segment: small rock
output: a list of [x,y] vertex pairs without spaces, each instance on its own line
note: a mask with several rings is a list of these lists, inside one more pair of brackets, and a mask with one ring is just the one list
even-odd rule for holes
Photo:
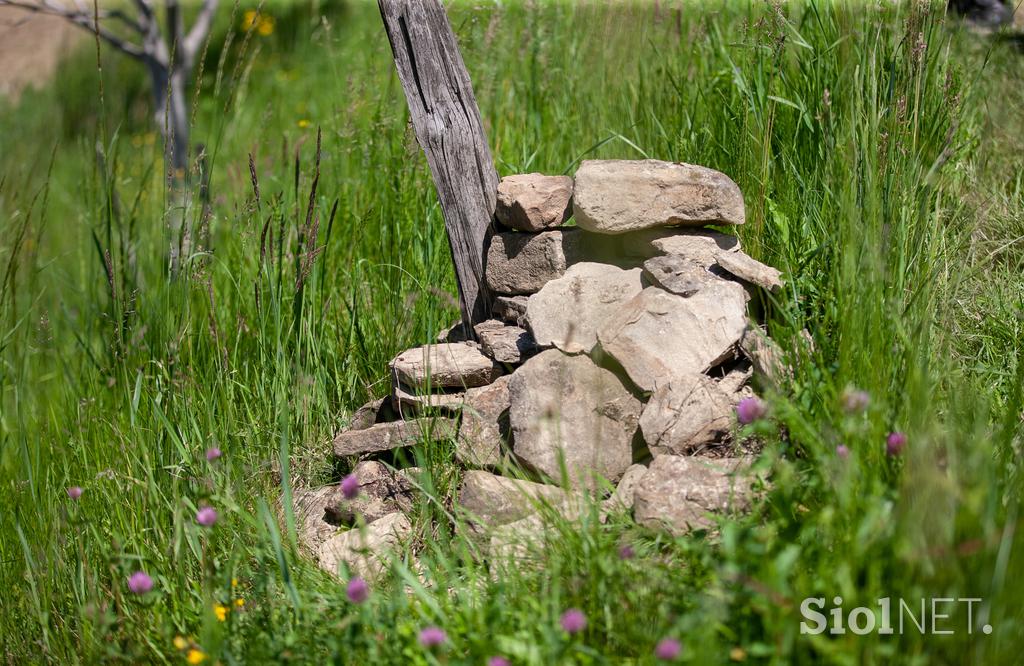
[[706,375],[694,373],[676,376],[656,390],[645,407],[640,420],[640,426],[645,440],[651,452],[656,458],[661,455],[672,454],[679,455],[691,453],[710,444],[722,442],[729,437],[734,421],[734,403],[730,396],[721,390],[718,383]]
[[753,367],[751,363],[744,358],[740,363],[729,369],[727,373],[717,381],[718,387],[725,395],[731,396],[734,401],[736,400],[735,395],[743,390],[753,373]]
[[596,331],[619,308],[642,290],[641,269],[623,270],[607,264],[582,262],[570,267],[563,276],[547,283],[540,291],[529,298],[526,318],[538,345],[545,347],[554,346],[568,353],[590,352],[598,340]]
[[676,225],[701,226],[708,224],[744,224],[744,203],[739,187],[725,174],[701,166],[652,160],[584,160],[575,174],[574,211],[576,222],[581,228],[600,233],[615,234],[641,229]]
[[655,458],[650,468],[637,485],[635,492],[634,511],[638,524],[653,528],[664,528],[676,535],[684,534],[693,529],[706,529],[714,526],[714,522],[707,514],[744,511],[752,501],[751,478],[746,469],[751,463],[750,457],[713,459],[700,457],[667,455]]
[[374,461],[362,461],[353,468],[352,473],[359,480],[359,494],[351,500],[345,498],[339,487],[326,508],[327,515],[338,524],[353,525],[360,520],[366,525],[394,512],[407,513],[412,507],[413,502],[414,486],[406,475],[400,474],[381,463]]
[[646,260],[643,264],[643,275],[650,283],[671,293],[686,297],[692,296],[714,277],[703,267],[679,255],[663,255]]
[[548,176],[536,173],[507,176],[501,180],[498,189],[495,216],[503,224],[514,229],[531,232],[562,224],[571,215],[571,203],[573,188],[573,179],[567,176]]
[[569,356],[557,350],[548,350],[530,359],[513,374],[509,384],[511,404],[510,413],[514,453],[521,462],[553,479],[561,479],[563,458],[572,484],[594,488],[599,476],[615,483],[632,463],[632,439],[637,427],[641,406],[613,372],[597,365],[587,356]]
[[399,384],[392,387],[392,405],[402,418],[410,418],[430,410],[456,411],[461,408],[465,396],[464,392],[434,393],[418,393]]
[[538,346],[532,334],[526,330],[517,326],[507,325],[497,320],[489,320],[474,326],[483,353],[499,363],[518,365],[538,351]]
[[393,359],[390,364],[393,385],[401,385],[415,389],[464,388],[484,385],[488,384],[502,374],[501,368],[479,350],[475,345],[460,343],[444,343],[409,349]]
[[523,295],[515,296],[502,296],[500,295],[495,297],[492,309],[492,314],[498,319],[507,323],[519,326],[525,326],[525,319],[528,300],[528,296]]
[[622,234],[611,238],[607,237],[603,245],[592,239],[600,236],[596,234],[588,234],[587,239],[589,246],[601,245],[606,247],[610,241],[616,241],[619,253],[628,257],[646,259],[662,255],[678,255],[704,268],[709,268],[716,264],[718,255],[723,252],[739,252],[740,244],[738,237],[703,228],[696,229],[682,228],[656,228]]
[[492,238],[488,252],[485,274],[489,287],[498,294],[513,295],[535,293],[551,280],[562,276],[569,265],[579,260],[579,230],[575,228],[566,228],[531,234],[512,232],[495,234]]
[[459,321],[440,331],[436,337],[437,343],[462,343],[472,341],[472,338],[463,322]]
[[508,384],[510,375],[499,378],[489,386],[469,389],[466,394],[455,452],[456,461],[467,467],[495,467],[501,462],[501,444],[507,440],[509,430],[508,413],[510,402]]
[[457,431],[456,421],[450,418],[436,417],[405,421],[399,421],[378,424],[363,430],[349,430],[338,435],[332,443],[335,457],[355,456],[391,450],[417,444],[429,437],[434,440],[454,439]]
[[470,524],[478,528],[491,528],[513,522],[534,513],[544,504],[560,507],[569,500],[568,494],[559,487],[499,476],[485,471],[472,470],[465,472],[460,490],[459,503],[462,511],[466,514]]
[[647,473],[648,469],[644,464],[634,464],[629,467],[623,475],[612,495],[602,503],[602,515],[632,510],[634,502],[635,488],[642,477]]
[[394,420],[397,416],[392,408],[390,400],[385,398],[381,398],[369,402],[363,405],[354,411],[349,421],[348,430],[361,430],[366,429],[378,423]]
[[718,256],[717,264],[730,274],[746,282],[763,288],[773,293],[782,289],[781,272],[756,260],[741,252],[723,253]]
[[746,327],[746,294],[739,284],[719,280],[710,282],[694,295],[686,298],[649,286],[621,308],[598,333],[602,349],[623,366],[632,381],[643,391],[653,391],[677,375],[687,373],[702,373],[729,356]]
[[318,564],[325,570],[335,575],[340,575],[342,562],[347,565],[352,574],[370,579],[378,577],[386,568],[391,558],[397,556],[403,542],[411,535],[412,527],[407,517],[402,512],[395,512],[384,516],[364,527],[351,529],[336,534],[323,543],[317,551]]

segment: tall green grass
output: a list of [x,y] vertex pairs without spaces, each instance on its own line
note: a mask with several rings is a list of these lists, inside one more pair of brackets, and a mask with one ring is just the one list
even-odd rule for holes
[[[145,82],[131,64],[104,54],[102,107],[94,56],[87,50],[47,87],[0,113],[0,319],[0,586],[4,591],[0,644],[7,662],[177,662],[173,638],[182,634],[222,663],[479,663],[499,652],[519,663],[650,663],[656,640],[677,635],[690,662],[1013,662],[1022,632],[1018,518],[1021,393],[1020,166],[1019,119],[1002,108],[1021,94],[1018,54],[1000,41],[979,46],[947,25],[940,6],[863,7],[844,4],[675,6],[652,5],[458,5],[450,9],[500,172],[571,173],[582,157],[649,157],[707,164],[732,175],[744,190],[749,222],[738,231],[748,252],[786,271],[787,288],[769,303],[770,331],[791,356],[793,379],[769,394],[773,421],[757,427],[773,483],[753,515],[723,522],[718,533],[675,539],[638,529],[626,516],[554,524],[534,566],[480,562],[447,519],[459,474],[443,441],[415,449],[409,456],[427,472],[410,553],[359,608],[296,550],[292,517],[278,505],[282,492],[337,477],[325,443],[360,402],[386,392],[386,362],[406,346],[425,342],[457,317],[451,265],[436,197],[414,138],[375,6],[268,7],[278,20],[273,36],[245,35],[225,16],[198,85],[194,141],[206,143],[213,196],[207,216],[199,201],[169,212],[155,136],[145,124]],[[969,636],[962,604],[951,619],[956,635],[801,635],[799,605],[805,596],[842,597],[847,610],[882,598],[980,597]],[[165,267],[168,215],[185,213],[203,239],[185,277],[170,279]],[[429,623],[445,627],[451,643],[435,656],[416,645],[416,632]],[[556,618],[568,606],[585,610],[589,628],[573,639],[559,631]],[[127,576],[141,567],[155,576],[156,592],[138,599],[126,591]],[[844,413],[840,394],[854,386],[873,397],[865,415]],[[890,430],[907,431],[910,443],[903,458],[887,458],[883,441]],[[194,525],[195,508],[216,505],[222,520],[210,531]],[[220,623],[212,608],[239,598],[246,604]],[[211,466],[202,453],[212,445],[226,454]],[[64,494],[71,484],[86,488],[78,503]],[[620,561],[621,544],[633,544],[638,557]],[[834,453],[840,443],[853,451],[845,462]]]

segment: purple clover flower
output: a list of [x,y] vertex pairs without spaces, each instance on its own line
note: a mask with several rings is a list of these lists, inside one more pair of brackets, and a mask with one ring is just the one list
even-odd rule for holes
[[72,486],[68,487],[66,491],[68,496],[71,500],[77,501],[83,493],[83,489],[78,486]]
[[502,656],[491,656],[487,662],[487,666],[511,666],[511,662],[506,658]]
[[682,651],[682,645],[677,639],[671,638],[664,638],[656,646],[654,652],[656,658],[660,660],[669,661],[676,660]]
[[737,417],[740,424],[747,425],[763,417],[767,411],[764,403],[758,397],[749,397],[741,400],[738,404],[736,408]]
[[632,545],[626,544],[620,547],[618,551],[618,555],[621,560],[629,560],[635,558],[635,551]]
[[563,613],[560,619],[560,624],[563,630],[570,634],[575,634],[581,632],[587,626],[587,620],[585,615],[581,610],[574,608],[570,608]]
[[205,455],[207,460],[211,462],[216,460],[222,456],[222,451],[218,447],[214,446],[207,449]]
[[421,646],[428,649],[441,645],[447,640],[447,636],[444,630],[436,626],[427,626],[420,631],[418,639]]
[[133,594],[143,595],[151,591],[154,585],[152,578],[146,573],[140,570],[133,573],[128,580],[128,588]]
[[346,594],[349,601],[355,604],[361,604],[366,601],[369,595],[369,587],[367,582],[363,579],[359,577],[354,577],[349,582],[346,588]]
[[208,506],[200,508],[196,515],[196,522],[201,526],[206,527],[210,527],[215,524],[218,518],[218,514],[214,508]]
[[836,455],[841,459],[847,459],[850,454],[850,449],[844,444],[839,444],[835,450]]
[[908,440],[907,436],[903,432],[895,431],[888,434],[886,441],[886,451],[889,456],[898,456],[906,445]]
[[844,390],[841,399],[844,411],[850,414],[862,413],[867,409],[870,403],[870,394],[865,391],[851,387]]
[[358,478],[355,474],[350,474],[343,478],[340,484],[343,496],[347,500],[352,500],[358,497],[360,485]]

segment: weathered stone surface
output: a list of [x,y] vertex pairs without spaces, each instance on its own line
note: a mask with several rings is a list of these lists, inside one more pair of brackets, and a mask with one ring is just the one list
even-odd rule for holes
[[392,360],[390,364],[393,385],[401,385],[414,389],[435,388],[463,388],[486,385],[502,374],[502,370],[475,345],[466,343],[443,343],[410,349],[400,354]]
[[611,371],[597,366],[588,356],[569,356],[557,350],[548,350],[530,359],[513,374],[509,384],[511,404],[510,418],[513,435],[513,450],[517,458],[530,467],[556,480],[561,478],[561,461],[563,457],[571,483],[594,488],[599,476],[615,483],[632,463],[632,438],[637,428],[641,405]]
[[753,373],[753,367],[751,363],[744,359],[742,362],[738,363],[717,381],[718,387],[724,394],[731,397],[735,403],[736,400],[735,395],[743,389]]
[[350,430],[361,430],[366,429],[378,423],[392,420],[397,416],[392,408],[391,402],[386,398],[381,398],[369,402],[356,409],[350,418],[348,428]]
[[748,326],[739,343],[740,350],[751,360],[754,373],[763,379],[775,384],[779,383],[787,374],[787,369],[783,359],[782,349],[757,326]]
[[511,376],[507,375],[499,378],[489,386],[469,389],[466,393],[455,453],[457,462],[469,467],[495,467],[501,462],[501,445],[509,435],[508,414],[510,403],[508,383]]
[[648,229],[612,236],[603,236],[599,234],[587,233],[585,238],[587,251],[597,256],[616,254],[635,260],[642,260],[663,255],[678,255],[704,268],[708,268],[716,264],[718,253],[740,251],[740,242],[738,237],[703,228],[677,228]]
[[703,267],[679,255],[663,255],[646,260],[643,264],[643,275],[648,282],[669,292],[686,297],[692,296],[711,280],[716,278]]
[[746,282],[763,288],[771,292],[777,292],[782,288],[781,273],[776,269],[758,261],[741,252],[721,253],[717,261],[719,266],[730,274]]
[[634,511],[637,522],[650,528],[664,528],[677,535],[693,530],[711,528],[715,523],[707,514],[744,511],[749,507],[752,498],[751,477],[746,471],[751,461],[747,458],[710,458],[666,455],[655,458],[648,471],[639,482],[635,490]]
[[549,282],[537,293],[530,297],[527,306],[527,322],[538,344],[543,347],[554,346],[568,353],[590,352],[597,341],[597,331],[615,311],[641,291],[641,269],[623,270],[614,266],[599,263],[581,262],[570,267],[562,277]]
[[367,578],[375,578],[385,570],[391,558],[398,556],[403,541],[411,535],[412,528],[408,519],[402,512],[395,512],[384,516],[364,527],[351,529],[336,534],[328,539],[321,545],[316,554],[319,565],[325,570],[336,575],[340,574],[342,562],[347,565],[352,574]]
[[744,220],[744,203],[739,187],[725,174],[700,166],[651,160],[584,160],[575,174],[574,213],[577,225],[590,231],[612,234],[647,228],[676,225],[701,226],[708,224],[742,224]]
[[436,440],[453,438],[457,433],[456,420],[449,418],[438,417],[404,421],[399,421],[378,424],[363,430],[351,430],[343,432],[334,439],[333,444],[334,455],[338,457],[361,455],[391,450],[414,445],[424,440],[428,435]]
[[296,519],[297,535],[300,544],[314,556],[317,552],[321,545],[337,531],[337,526],[328,521],[327,508],[333,501],[334,495],[339,487],[335,485],[328,485],[313,489],[298,488],[294,491],[292,499],[293,511]]
[[602,504],[602,515],[631,510],[634,503],[635,489],[641,478],[647,473],[648,469],[645,465],[635,464],[629,467],[623,475],[614,492]]
[[557,507],[561,506],[569,500],[568,494],[559,487],[499,476],[485,471],[474,470],[464,473],[459,499],[459,504],[469,523],[477,528],[491,528],[513,522],[534,513],[545,504]]
[[525,326],[526,309],[529,297],[524,295],[514,296],[502,296],[500,295],[495,297],[492,309],[493,315],[498,319],[507,323],[519,326]]
[[532,334],[520,326],[507,325],[497,320],[489,320],[474,326],[483,353],[499,363],[517,365],[527,359],[538,351],[538,346]]
[[746,295],[740,284],[719,280],[710,282],[694,295],[685,298],[654,287],[647,288],[620,309],[598,333],[602,349],[622,365],[633,382],[643,391],[653,391],[677,375],[688,373],[702,373],[729,355],[746,327]]
[[677,376],[659,387],[653,394],[645,407],[640,420],[640,426],[645,440],[652,454],[656,457],[667,454],[681,455],[691,453],[710,444],[724,441],[729,437],[734,419],[734,403],[730,396],[721,390],[718,383],[706,375],[693,373]]
[[560,277],[571,264],[580,259],[579,247],[580,233],[577,228],[565,228],[532,234],[512,232],[495,234],[492,238],[487,257],[486,276],[489,287],[498,294],[513,295],[534,293],[550,280]]
[[362,461],[353,468],[352,473],[359,481],[359,493],[354,499],[346,499],[338,486],[326,508],[327,515],[338,524],[352,525],[358,522],[371,523],[389,514],[396,512],[408,512],[412,506],[415,487],[406,476],[376,461]]
[[573,188],[573,179],[567,176],[548,176],[537,173],[506,176],[499,182],[495,215],[499,222],[514,229],[531,232],[562,224],[571,215],[571,203]]
[[543,560],[543,547],[553,538],[557,538],[558,530],[549,523],[541,513],[534,513],[521,519],[494,528],[490,533],[489,554],[493,567],[509,566],[515,568],[540,565]]

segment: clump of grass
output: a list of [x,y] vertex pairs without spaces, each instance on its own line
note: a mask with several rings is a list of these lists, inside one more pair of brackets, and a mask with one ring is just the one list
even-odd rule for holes
[[[723,521],[717,532],[676,539],[640,529],[625,516],[558,521],[529,549],[539,566],[484,561],[448,517],[458,473],[443,442],[411,450],[426,489],[410,550],[359,604],[297,552],[293,519],[277,505],[296,483],[338,478],[324,443],[363,399],[386,392],[385,363],[405,346],[425,342],[458,316],[442,220],[373,7],[300,14],[290,24],[280,4],[272,33],[215,42],[200,81],[194,135],[206,143],[211,201],[185,209],[203,241],[182,279],[169,279],[164,263],[166,199],[136,73],[103,64],[108,133],[97,160],[98,124],[77,124],[92,112],[97,82],[88,61],[65,69],[60,82],[0,114],[0,268],[4,268],[0,302],[0,585],[5,591],[0,643],[8,661],[162,661],[202,657],[227,662],[477,663],[498,655],[519,663],[649,663],[662,640],[677,639],[691,662],[1010,661],[1019,643],[1017,499],[1021,401],[1019,247],[1013,228],[1022,206],[1011,131],[993,136],[985,101],[1018,93],[1014,55],[1001,43],[984,53],[945,26],[940,6],[874,8],[810,3],[787,6],[457,6],[450,9],[501,171],[569,172],[586,157],[652,157],[706,164],[731,174],[745,191],[749,223],[738,232],[750,252],[786,271],[787,289],[767,304],[771,333],[791,353],[793,379],[766,396],[773,417],[748,426],[763,438],[772,484],[755,514]],[[970,635],[962,612],[949,620],[956,635],[800,635],[799,603],[805,596],[843,597],[846,609],[889,598],[981,597]],[[569,632],[558,622],[570,608],[586,616],[585,627]],[[153,579],[153,591],[133,595],[129,581],[138,570]],[[424,647],[420,634],[430,625],[444,629],[445,641]],[[866,391],[867,406],[844,409],[843,392]],[[887,453],[887,435],[907,433],[899,456]],[[218,512],[213,526],[196,524],[203,506]]]

